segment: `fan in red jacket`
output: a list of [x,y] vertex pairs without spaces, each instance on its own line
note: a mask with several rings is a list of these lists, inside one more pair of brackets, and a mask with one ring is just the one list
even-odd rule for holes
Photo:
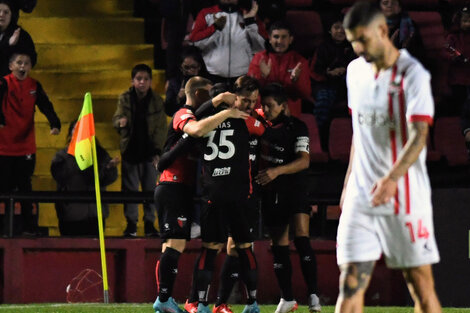
[[[1,175],[0,184],[0,192],[10,192],[15,190],[28,192],[32,190],[31,177],[34,171],[35,163],[36,144],[35,139],[34,119],[35,105],[47,118],[51,127],[50,133],[54,135],[59,134],[61,125],[51,103],[39,82],[28,76],[32,66],[30,54],[22,53],[14,53],[10,59],[9,67],[12,73],[0,79],[0,171]],[[21,203],[23,232],[33,234],[37,226],[32,214],[32,204],[27,202]]]
[[302,99],[311,99],[311,90],[308,61],[297,52],[289,49],[294,38],[290,28],[285,22],[280,21],[272,24],[269,30],[269,44],[267,50],[257,53],[254,57],[249,67],[248,74],[258,79],[262,87],[270,83],[279,83],[284,87],[288,95],[288,107],[291,115],[298,117],[301,112]]

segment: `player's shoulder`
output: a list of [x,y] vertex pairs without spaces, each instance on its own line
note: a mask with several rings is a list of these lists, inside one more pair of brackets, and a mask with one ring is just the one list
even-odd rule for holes
[[347,72],[349,76],[355,75],[359,75],[365,70],[370,69],[370,67],[363,57],[358,57],[350,62],[347,67]]
[[414,57],[405,49],[400,49],[400,56],[398,60],[398,68],[399,72],[404,73],[405,78],[414,78],[419,80],[431,77],[430,76],[429,72],[425,69],[421,62]]

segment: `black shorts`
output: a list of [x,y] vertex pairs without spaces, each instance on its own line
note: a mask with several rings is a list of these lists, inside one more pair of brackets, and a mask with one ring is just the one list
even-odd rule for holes
[[201,216],[201,237],[203,242],[210,242],[225,243],[229,235],[233,238],[236,243],[248,243],[254,241],[254,234],[253,221],[250,217],[254,214],[250,211],[254,209],[249,207],[248,200],[243,197],[236,200],[218,201],[214,201],[204,200],[202,205]]
[[308,197],[306,188],[300,188],[295,189],[291,188],[282,191],[270,190],[264,190],[262,194],[262,213],[264,225],[268,227],[281,227],[289,224],[293,215],[299,213],[303,213],[310,214],[310,208],[308,204]]
[[163,240],[170,239],[183,239],[190,240],[190,233],[193,213],[194,209],[193,198],[193,189],[185,185],[177,183],[171,184],[159,184],[155,189],[154,198],[159,221],[160,232],[160,236]]

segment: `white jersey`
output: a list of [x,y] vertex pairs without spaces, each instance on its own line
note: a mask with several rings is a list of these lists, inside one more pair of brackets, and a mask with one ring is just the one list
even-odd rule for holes
[[432,125],[434,110],[434,104],[430,84],[430,75],[417,60],[412,57],[407,51],[402,49],[399,58],[394,66],[375,75],[372,65],[360,57],[350,63],[347,70],[348,104],[352,115],[354,152],[351,174],[348,181],[343,210],[360,210],[365,213],[372,214],[404,214],[432,212],[430,184],[426,168],[426,148],[421,151],[418,159],[398,181],[398,189],[395,197],[387,204],[376,207],[371,207],[372,189],[374,183],[389,172],[406,143],[408,136],[407,123],[418,121],[425,121]]

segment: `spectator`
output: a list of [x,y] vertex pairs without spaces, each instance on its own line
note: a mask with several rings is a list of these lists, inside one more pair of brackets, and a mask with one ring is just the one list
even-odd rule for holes
[[386,18],[389,29],[389,36],[396,48],[400,49],[405,48],[415,57],[423,61],[424,57],[424,51],[422,41],[418,31],[417,27],[408,14],[402,10],[402,4],[400,0],[379,0],[380,8]]
[[34,44],[30,35],[17,24],[19,15],[19,11],[12,0],[0,0],[0,78],[10,73],[9,66],[9,58],[13,51],[16,50],[26,51],[30,57],[32,66],[36,65],[37,56]]
[[451,62],[449,70],[449,75],[448,82],[451,87],[453,96],[452,103],[456,108],[461,108],[466,99],[470,96],[469,90],[470,86],[470,7],[465,7],[456,13],[454,21],[455,25],[454,30],[446,37],[447,45]]
[[190,35],[190,39],[201,51],[209,74],[214,75],[211,78],[214,83],[222,82],[232,86],[236,78],[247,73],[250,61],[255,53],[263,49],[265,41],[263,35],[265,32],[263,24],[255,19],[258,9],[258,4],[253,0],[251,8],[241,9],[238,4],[238,0],[219,0],[219,4],[211,7],[206,8],[200,11],[195,21],[193,29]]
[[288,96],[288,109],[291,115],[298,117],[301,113],[302,99],[307,99],[311,98],[310,74],[307,60],[295,51],[289,49],[294,39],[290,26],[281,20],[272,24],[269,30],[269,42],[267,49],[256,54],[250,64],[248,75],[252,76],[258,79],[262,87],[270,83],[278,83],[283,85]]
[[[342,17],[334,20],[330,27],[329,35],[323,44],[319,46],[314,55],[310,67],[310,73],[311,77],[315,83],[315,104],[313,112],[316,118],[323,147],[326,148],[330,121],[335,102],[343,100],[346,100],[346,84],[345,82],[347,66],[356,56],[350,44],[346,39],[345,32],[342,23]],[[347,111],[346,104],[343,111]]]
[[[161,154],[166,136],[166,119],[163,102],[160,96],[151,89],[152,79],[152,72],[150,67],[144,64],[138,64],[132,70],[132,87],[119,97],[116,111],[113,117],[113,124],[121,137],[120,146],[121,150],[122,166],[122,191],[138,191],[140,182],[143,191],[154,191],[157,179],[156,165]],[[124,204],[124,212],[127,222],[127,227],[124,232],[124,236],[133,237],[137,236],[138,204]],[[154,236],[158,234],[154,227],[155,217],[155,204],[144,203],[144,230],[146,236]]]
[[[50,134],[55,135],[59,134],[61,125],[60,121],[55,112],[53,106],[39,82],[28,76],[32,66],[29,52],[18,52],[12,54],[10,59],[9,68],[12,73],[0,79],[0,171],[1,175],[0,184],[0,192],[10,192],[15,190],[27,192],[32,190],[31,178],[34,172],[36,147],[34,123],[35,104],[47,118],[51,127]],[[21,203],[22,227],[23,235],[35,235],[37,231],[37,221],[33,216],[33,207],[31,202],[25,201]]]
[[184,90],[185,85],[189,78],[196,76],[205,76],[206,71],[204,63],[199,50],[195,47],[188,47],[182,53],[180,69],[178,75],[168,80],[166,88],[165,111],[168,116],[171,116],[185,104],[186,98]]
[[[51,164],[51,171],[53,178],[57,181],[57,191],[94,191],[94,178],[93,167],[90,167],[83,171],[78,167],[75,157],[67,153],[68,146],[70,143],[76,123],[74,120],[70,125],[67,137],[66,147],[56,153]],[[59,229],[62,236],[99,236],[98,228],[97,209],[95,203],[81,203],[57,202],[55,205],[59,223]],[[104,148],[96,141],[98,168],[100,185],[102,191],[106,191],[106,186],[116,181],[118,174],[116,166],[119,162],[118,156],[112,159]],[[103,225],[105,219],[109,213],[108,207],[105,203],[102,208],[103,212]]]

